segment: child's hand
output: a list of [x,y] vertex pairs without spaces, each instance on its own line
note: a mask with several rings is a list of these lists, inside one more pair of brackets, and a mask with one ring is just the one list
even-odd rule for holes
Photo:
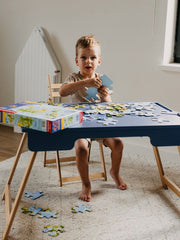
[[101,102],[111,102],[112,101],[111,98],[112,91],[110,90],[106,87],[102,85],[98,90],[99,96],[101,100]]
[[104,97],[103,98],[109,95],[110,94],[110,90],[106,87],[102,85],[99,89],[98,87],[98,91],[100,95],[100,96]]
[[87,87],[94,87],[98,89],[99,88],[102,86],[102,81],[98,78],[91,78],[87,80],[86,79]]

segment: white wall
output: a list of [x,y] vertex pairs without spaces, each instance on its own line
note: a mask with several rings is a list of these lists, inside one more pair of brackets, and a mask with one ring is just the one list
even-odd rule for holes
[[180,73],[163,71],[158,67],[162,62],[163,54],[166,14],[167,0],[93,0],[89,1],[85,0],[33,0],[29,1],[25,0],[16,0],[10,1],[4,0],[0,0],[0,86],[0,106],[9,104],[14,102],[14,69],[16,60],[20,54],[34,26],[41,26],[48,31],[50,40],[62,65],[63,80],[68,73],[73,71],[77,71],[74,61],[75,53],[74,46],[77,39],[83,35],[93,33],[100,42],[102,46],[102,55],[103,61],[99,71],[108,75],[114,82],[114,101],[157,101],[174,109],[180,111],[179,91],[180,89]]

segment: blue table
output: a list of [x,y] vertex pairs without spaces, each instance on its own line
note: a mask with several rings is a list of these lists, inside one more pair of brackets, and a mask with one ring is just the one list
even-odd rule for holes
[[[20,201],[23,193],[36,156],[38,151],[48,151],[67,150],[73,148],[75,141],[79,138],[97,138],[120,137],[140,137],[144,136],[149,137],[152,144],[163,187],[165,188],[169,187],[180,197],[180,188],[168,178],[164,173],[163,167],[157,146],[180,146],[180,117],[175,114],[174,112],[158,103],[153,103],[155,107],[155,114],[158,115],[159,120],[161,119],[164,121],[154,121],[153,117],[142,116],[138,116],[134,114],[126,115],[122,117],[114,117],[118,122],[114,125],[104,125],[101,123],[97,123],[97,119],[86,120],[79,124],[55,133],[47,133],[30,129],[23,129],[24,133],[10,175],[3,193],[2,199],[5,199],[7,222],[3,237],[3,239],[6,239],[9,233]],[[13,207],[11,209],[11,203],[10,186],[19,158],[26,137],[28,137],[28,147],[32,152],[29,162],[16,197]],[[88,110],[91,104],[87,104],[86,107]],[[166,113],[162,113],[164,110]]]
[[[24,131],[28,133],[28,148],[32,151],[43,151],[46,149],[47,151],[54,150],[67,150],[73,148],[75,140],[79,138],[96,138],[119,137],[135,137],[148,136],[150,139],[153,146],[175,146],[180,145],[180,118],[176,115],[161,113],[163,110],[172,113],[171,110],[155,102],[155,113],[161,115],[159,118],[160,119],[168,120],[160,123],[157,121],[153,121],[151,117],[132,115],[126,115],[122,117],[114,117],[118,122],[114,125],[105,125],[97,123],[96,117],[95,119],[87,120],[82,122],[82,123],[67,129],[54,133],[55,134],[41,132],[39,131],[34,131],[30,129],[24,129]],[[88,106],[87,109],[94,104],[85,104]]]

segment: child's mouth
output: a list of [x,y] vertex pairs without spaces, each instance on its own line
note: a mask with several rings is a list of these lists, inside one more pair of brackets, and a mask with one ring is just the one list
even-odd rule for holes
[[84,67],[87,69],[91,69],[93,67],[89,66]]

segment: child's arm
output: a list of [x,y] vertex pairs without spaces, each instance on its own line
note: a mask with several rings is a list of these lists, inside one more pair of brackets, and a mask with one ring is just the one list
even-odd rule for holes
[[100,100],[101,98],[101,102],[112,102],[111,95],[112,91],[110,91],[107,87],[103,86],[102,86],[98,89]]
[[75,93],[76,92],[80,89],[86,87],[94,87],[98,89],[99,88],[102,86],[102,81],[98,78],[91,78],[89,79],[83,80],[75,82],[67,83],[62,85],[59,91],[60,95],[60,96],[64,97]]

